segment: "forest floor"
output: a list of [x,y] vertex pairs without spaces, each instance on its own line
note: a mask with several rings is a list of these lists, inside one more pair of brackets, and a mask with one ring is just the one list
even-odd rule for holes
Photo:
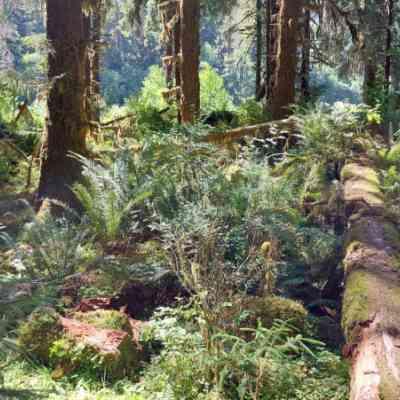
[[145,400],[139,395],[134,394],[134,384],[128,380],[120,381],[112,387],[108,384],[94,381],[81,376],[60,380],[54,380],[49,369],[29,362],[23,359],[11,360],[2,370],[5,385],[0,388],[0,400],[98,400]]

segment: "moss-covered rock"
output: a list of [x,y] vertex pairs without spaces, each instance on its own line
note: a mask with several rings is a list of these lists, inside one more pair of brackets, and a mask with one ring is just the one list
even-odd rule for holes
[[61,317],[56,311],[50,308],[41,308],[32,313],[28,321],[20,326],[18,342],[21,348],[45,364],[54,368],[54,378],[59,378],[73,371],[80,369],[96,374],[100,377],[119,378],[132,375],[136,373],[141,364],[141,351],[133,339],[128,317],[117,311],[108,310],[89,312],[87,316],[83,313],[77,313],[82,322],[75,319]]
[[66,372],[78,369],[83,369],[112,379],[127,376],[131,376],[136,373],[140,365],[140,353],[137,347],[134,343],[130,334],[121,330],[109,329],[101,329],[93,325],[80,322],[76,320],[65,318],[60,318],[64,329],[64,336],[60,339],[52,343],[50,350],[51,360],[58,370],[62,370]]
[[305,329],[308,313],[301,303],[292,300],[277,296],[271,296],[267,297],[256,297],[238,298],[234,300],[231,306],[227,308],[222,321],[217,322],[223,324],[223,328],[228,330],[233,329],[238,333],[236,328],[243,328],[247,327],[256,328],[258,321],[266,328],[270,328],[276,320],[280,320],[289,322],[293,326],[300,330]]
[[249,299],[245,304],[246,309],[254,314],[254,318],[258,320],[266,327],[270,327],[277,320],[289,321],[294,326],[300,329],[304,329],[308,313],[302,304],[296,301],[278,296],[271,296],[264,298],[257,298]]
[[47,307],[40,307],[31,314],[28,320],[19,327],[18,343],[22,350],[31,356],[35,357],[40,361],[46,364],[49,364],[50,358],[50,348],[51,344],[63,336],[63,328],[59,319],[59,315],[53,308]]

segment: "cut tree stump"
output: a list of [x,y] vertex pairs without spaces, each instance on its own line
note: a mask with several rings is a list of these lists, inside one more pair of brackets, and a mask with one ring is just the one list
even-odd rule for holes
[[385,216],[385,204],[377,168],[367,159],[361,158],[345,165],[341,174],[344,201],[348,226],[346,240],[346,249],[344,261],[345,273],[345,289],[343,302],[342,325],[346,339],[344,354],[351,359],[351,389],[350,400],[398,400],[400,396],[400,234],[394,222]]

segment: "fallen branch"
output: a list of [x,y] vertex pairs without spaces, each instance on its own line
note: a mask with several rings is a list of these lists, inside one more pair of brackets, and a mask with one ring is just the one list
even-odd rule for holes
[[110,128],[110,126],[116,123],[123,121],[127,119],[134,118],[135,116],[135,114],[131,113],[124,116],[120,117],[119,117],[113,120],[111,120],[107,122],[89,121],[89,125],[93,126],[100,129],[103,128],[103,129]]

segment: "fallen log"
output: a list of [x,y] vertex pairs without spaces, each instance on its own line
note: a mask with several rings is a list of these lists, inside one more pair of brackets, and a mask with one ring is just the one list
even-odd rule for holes
[[379,175],[374,165],[367,159],[360,158],[345,165],[341,173],[341,177],[347,222],[346,250],[344,259],[345,275],[345,287],[342,312],[342,326],[346,339],[344,354],[351,359],[351,389],[350,400],[398,400],[400,395],[400,234],[394,222],[385,216],[385,202],[380,186]]
[[201,138],[201,142],[222,145],[228,144],[245,137],[253,137],[257,138],[276,137],[287,134],[288,136],[299,132],[299,125],[297,119],[292,117],[286,119],[268,122],[251,126],[241,127],[221,132],[212,132]]

